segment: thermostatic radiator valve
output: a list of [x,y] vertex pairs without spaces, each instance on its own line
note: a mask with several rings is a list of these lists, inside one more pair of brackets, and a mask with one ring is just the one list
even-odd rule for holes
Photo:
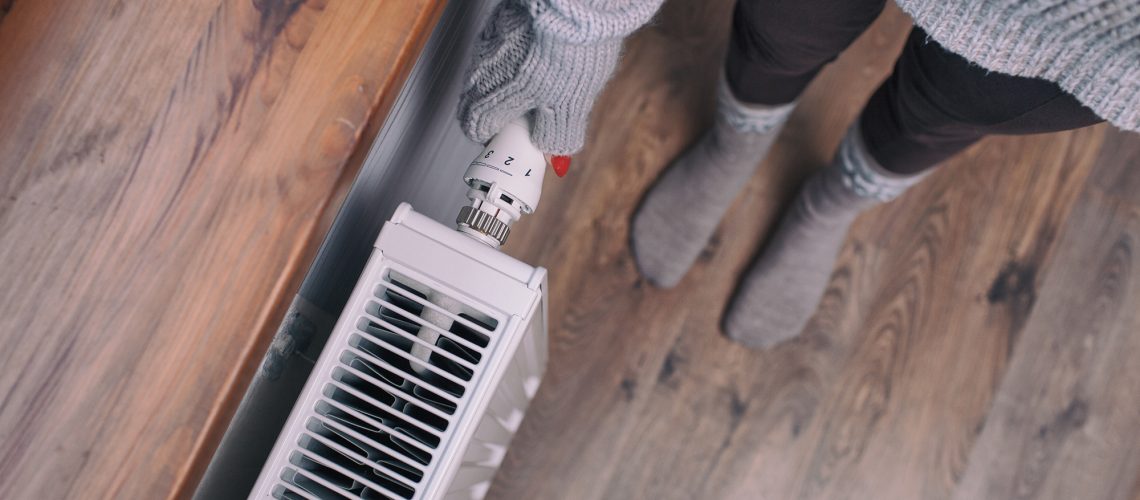
[[512,224],[524,214],[530,214],[538,207],[544,174],[548,164],[547,156],[531,142],[529,122],[524,117],[511,122],[491,140],[469,166],[464,175],[464,180],[470,188],[467,193],[470,203],[460,209],[456,222],[460,231],[495,248],[506,242]]

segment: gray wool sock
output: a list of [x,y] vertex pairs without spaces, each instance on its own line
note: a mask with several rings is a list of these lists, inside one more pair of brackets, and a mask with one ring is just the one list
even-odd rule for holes
[[798,335],[814,312],[824,292],[849,227],[858,215],[867,208],[892,199],[920,180],[925,174],[903,175],[885,171],[866,151],[857,123],[849,130],[840,147],[832,166],[815,174],[806,181],[739,287],[724,318],[723,326],[729,338],[751,347],[766,348]]
[[718,86],[716,119],[714,125],[701,139],[675,160],[649,190],[633,218],[631,230],[631,246],[639,271],[654,285],[668,288],[676,285],[696,260],[734,199],[749,179],[767,152],[794,105],[767,106],[742,103],[733,96],[723,77]]

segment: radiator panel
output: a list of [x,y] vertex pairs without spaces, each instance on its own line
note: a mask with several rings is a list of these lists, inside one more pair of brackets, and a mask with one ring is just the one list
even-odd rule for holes
[[546,363],[545,269],[529,267],[412,211],[405,204],[382,231],[378,244],[251,494],[251,498],[482,498],[540,381]]

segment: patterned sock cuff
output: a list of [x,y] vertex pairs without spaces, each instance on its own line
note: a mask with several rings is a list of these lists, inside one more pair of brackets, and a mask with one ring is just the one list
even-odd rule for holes
[[772,106],[760,104],[751,104],[742,102],[734,95],[722,71],[717,90],[717,113],[722,118],[734,129],[743,133],[767,133],[777,128],[784,123],[795,106],[795,102],[782,105]]
[[844,185],[861,197],[872,198],[885,202],[892,200],[923,179],[930,171],[914,174],[901,174],[888,171],[870,155],[865,144],[858,120],[850,127],[839,148],[836,160],[841,171]]

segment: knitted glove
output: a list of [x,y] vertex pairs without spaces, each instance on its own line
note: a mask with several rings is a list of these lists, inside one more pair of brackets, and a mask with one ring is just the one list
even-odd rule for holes
[[531,114],[533,122],[532,138],[539,149],[555,155],[570,154],[582,148],[590,108],[616,66],[623,38],[649,20],[663,0],[503,0],[493,11],[476,43],[474,59],[460,100],[458,118],[465,135],[478,142],[486,142],[508,122],[525,114]]

